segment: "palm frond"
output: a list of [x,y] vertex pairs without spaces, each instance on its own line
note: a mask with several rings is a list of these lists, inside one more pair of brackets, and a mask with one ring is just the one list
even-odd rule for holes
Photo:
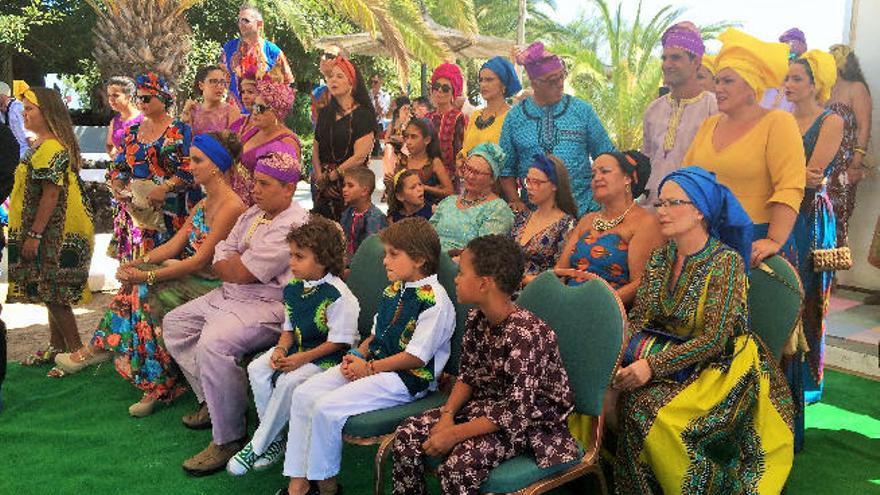
[[436,12],[443,12],[443,17],[449,26],[469,34],[477,34],[479,31],[473,0],[437,0]]

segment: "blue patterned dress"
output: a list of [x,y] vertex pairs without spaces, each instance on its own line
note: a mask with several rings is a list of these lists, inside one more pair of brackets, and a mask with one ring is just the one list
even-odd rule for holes
[[[590,228],[578,242],[569,259],[570,267],[595,274],[607,282],[616,290],[630,282],[630,273],[628,263],[628,244],[618,233],[608,233],[601,235]],[[577,281],[570,279],[568,285],[580,285]]]
[[581,216],[588,212],[600,210],[599,206],[593,199],[590,186],[592,175],[590,164],[592,159],[614,149],[605,129],[591,105],[584,101],[569,95],[564,95],[560,101],[550,106],[538,106],[531,97],[512,107],[504,121],[499,144],[507,156],[499,176],[525,178],[535,153],[552,153],[563,161],[569,173],[573,193]]

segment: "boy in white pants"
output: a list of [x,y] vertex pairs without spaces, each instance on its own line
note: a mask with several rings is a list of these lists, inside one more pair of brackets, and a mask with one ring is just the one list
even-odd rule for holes
[[[286,239],[290,244],[290,268],[295,278],[284,288],[285,321],[278,345],[250,363],[248,372],[260,423],[251,441],[227,462],[227,472],[237,476],[245,475],[249,470],[266,468],[276,462],[284,450],[285,439],[282,431],[290,418],[291,396],[296,388],[310,378],[340,363],[346,349],[357,342],[358,301],[338,275],[344,270],[344,241],[340,230],[332,221],[313,215],[308,222],[292,229]],[[301,442],[301,438],[290,438],[289,444]]]

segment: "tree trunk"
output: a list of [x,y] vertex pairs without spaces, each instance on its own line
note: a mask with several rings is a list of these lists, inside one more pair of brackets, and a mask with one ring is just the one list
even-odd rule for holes
[[525,36],[526,6],[526,0],[518,0],[518,19],[517,26],[516,41],[517,45],[523,46],[525,43]]

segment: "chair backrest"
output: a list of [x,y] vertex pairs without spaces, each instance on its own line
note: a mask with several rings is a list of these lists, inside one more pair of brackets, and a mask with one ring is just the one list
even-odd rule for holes
[[752,332],[764,342],[777,360],[781,360],[784,347],[799,320],[803,299],[803,290],[797,271],[782,256],[776,255],[767,259],[758,267],[751,270],[749,277],[748,302]]
[[626,318],[622,304],[616,293],[605,281],[597,279],[572,287],[562,284],[552,272],[548,271],[535,278],[523,291],[517,301],[519,305],[533,312],[550,326],[556,334],[561,354],[575,398],[575,408],[579,413],[598,417],[602,411],[604,395],[619,361],[622,350]]
[[[360,313],[358,323],[359,332],[362,338],[369,337],[382,292],[390,283],[383,265],[384,247],[378,235],[371,235],[362,242],[352,259],[350,266],[351,270],[345,282],[360,303]],[[445,253],[441,253],[438,272],[438,280],[446,290],[455,308],[456,316],[456,325],[451,344],[451,356],[444,370],[449,373],[457,374],[464,324],[470,306],[457,303],[456,290],[454,280],[458,272],[458,265]]]

